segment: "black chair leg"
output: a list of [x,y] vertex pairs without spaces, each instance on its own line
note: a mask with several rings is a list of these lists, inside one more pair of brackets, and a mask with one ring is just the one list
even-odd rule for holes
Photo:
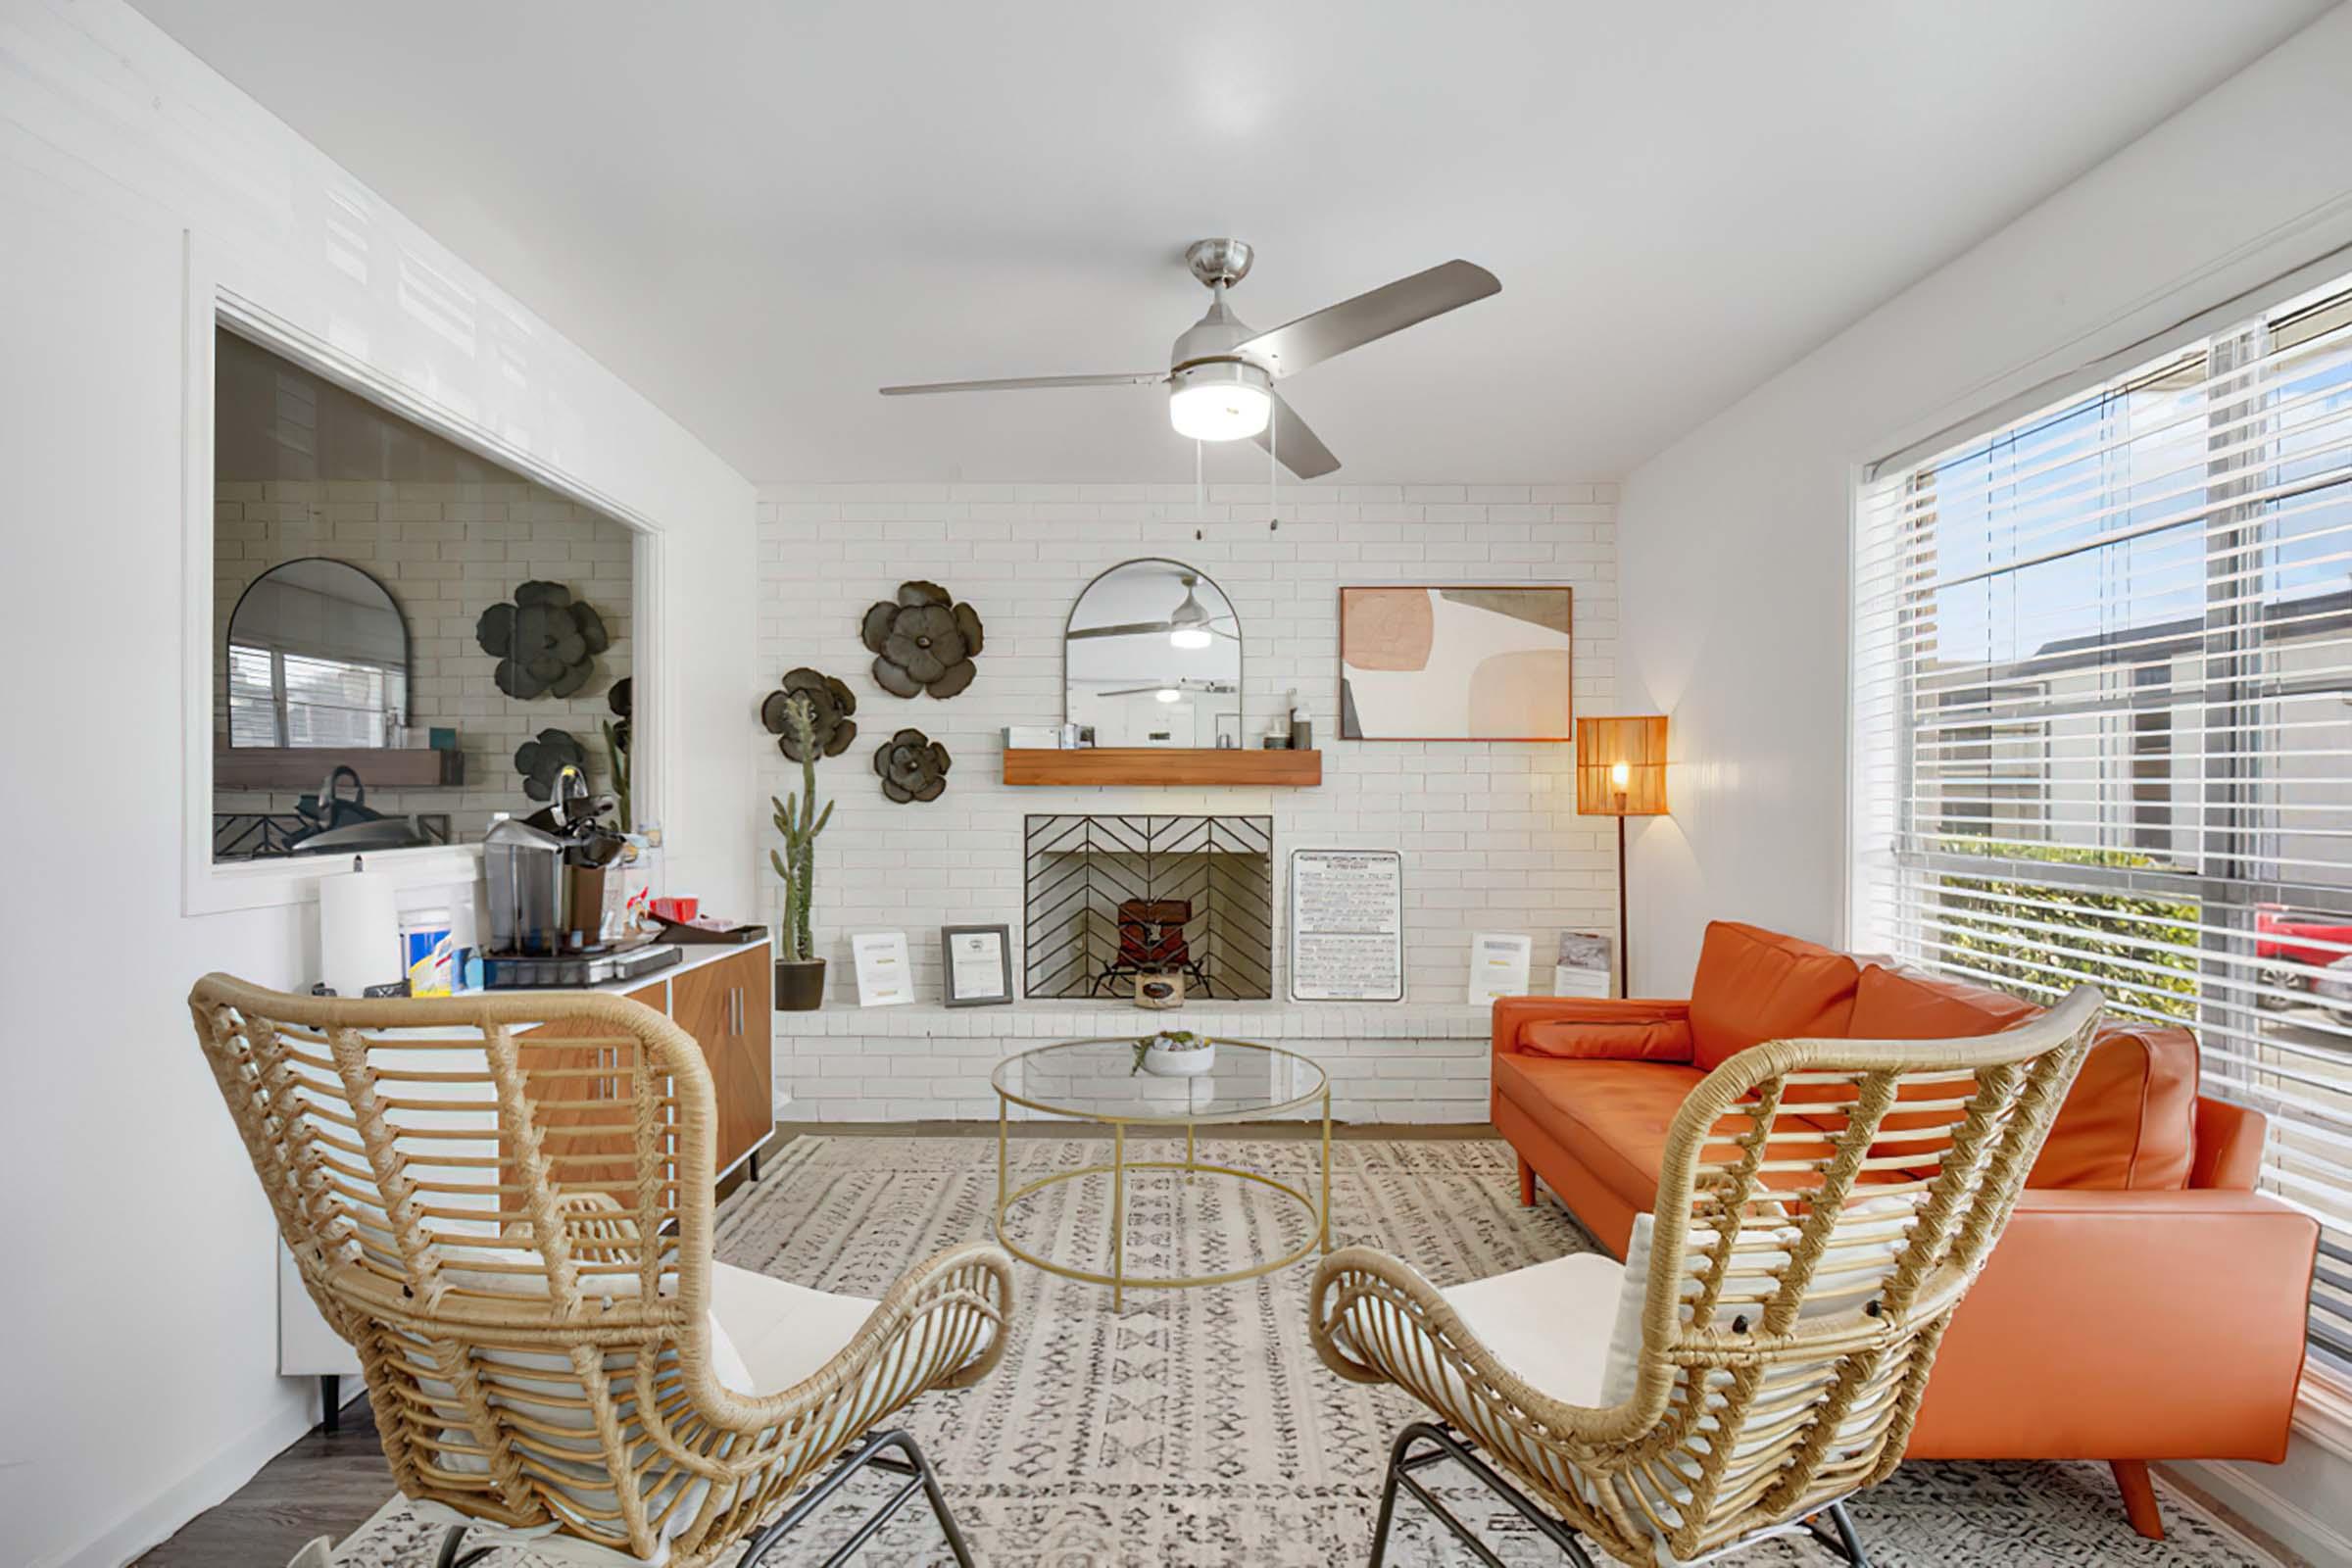
[[462,1556],[459,1551],[468,1528],[464,1526],[453,1526],[446,1533],[436,1562],[436,1568],[464,1568],[486,1561],[496,1548],[487,1544]]
[[[909,1434],[898,1428],[870,1435],[859,1443],[834,1470],[764,1530],[746,1548],[736,1568],[756,1568],[761,1558],[855,1475],[867,1466],[907,1478],[881,1505],[863,1519],[846,1543],[827,1558],[823,1568],[839,1568],[857,1554],[918,1490],[926,1495],[959,1568],[973,1568],[968,1546],[938,1484],[934,1472]],[[885,1456],[893,1448],[905,1457]]]
[[1838,1545],[1849,1564],[1856,1568],[1873,1568],[1844,1503],[1841,1501],[1831,1506],[1827,1511],[1838,1538]]
[[1401,1477],[1401,1466],[1406,1452],[1416,1440],[1409,1426],[1393,1446],[1391,1462],[1388,1468],[1367,1568],[1384,1568],[1387,1546],[1394,1516],[1396,1500]]
[[[1449,1459],[1461,1466],[1490,1493],[1506,1502],[1557,1547],[1576,1568],[1596,1568],[1572,1532],[1509,1483],[1445,1428],[1416,1421],[1403,1428],[1394,1446],[1382,1509],[1376,1529],[1369,1568],[1382,1568],[1398,1486],[1408,1492],[1488,1568],[1508,1568],[1413,1472]],[[1426,1442],[1430,1450],[1416,1454],[1412,1450]]]

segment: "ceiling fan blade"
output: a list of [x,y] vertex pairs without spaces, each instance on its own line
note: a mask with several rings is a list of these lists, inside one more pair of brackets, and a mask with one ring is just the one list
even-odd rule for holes
[[878,390],[884,396],[1076,387],[1145,385],[1164,383],[1168,378],[1166,371],[1011,378],[884,386]]
[[1170,633],[1174,628],[1170,620],[1147,623],[1130,623],[1069,630],[1065,635],[1067,639],[1162,634]]
[[1278,393],[1272,396],[1272,416],[1266,429],[1259,432],[1254,439],[1258,445],[1273,452],[1278,462],[1298,478],[1310,479],[1335,471],[1341,466],[1339,461]]
[[1377,288],[1242,342],[1231,352],[1261,361],[1276,378],[1287,376],[1359,346],[1500,291],[1499,281],[1484,269],[1457,259]]

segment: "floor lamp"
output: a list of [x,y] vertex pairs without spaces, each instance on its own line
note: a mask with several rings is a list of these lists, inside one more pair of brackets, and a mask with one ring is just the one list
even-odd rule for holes
[[1666,774],[1668,720],[1664,714],[1617,717],[1580,718],[1576,721],[1577,808],[1580,814],[1615,816],[1617,823],[1619,924],[1617,958],[1619,997],[1630,995],[1630,964],[1627,947],[1626,817],[1667,813]]

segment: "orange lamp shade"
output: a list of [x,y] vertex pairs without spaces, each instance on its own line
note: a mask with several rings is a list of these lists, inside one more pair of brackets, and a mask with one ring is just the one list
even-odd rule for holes
[[1576,721],[1577,810],[1583,814],[1633,815],[1665,814],[1668,810],[1666,785],[1668,719],[1664,714],[1621,717],[1580,717]]

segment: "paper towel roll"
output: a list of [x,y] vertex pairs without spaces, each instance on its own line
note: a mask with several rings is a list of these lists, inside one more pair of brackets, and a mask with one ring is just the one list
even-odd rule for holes
[[365,870],[356,857],[352,872],[324,877],[318,885],[320,968],[322,982],[340,998],[362,997],[368,987],[395,983],[405,975],[393,880],[388,875]]

